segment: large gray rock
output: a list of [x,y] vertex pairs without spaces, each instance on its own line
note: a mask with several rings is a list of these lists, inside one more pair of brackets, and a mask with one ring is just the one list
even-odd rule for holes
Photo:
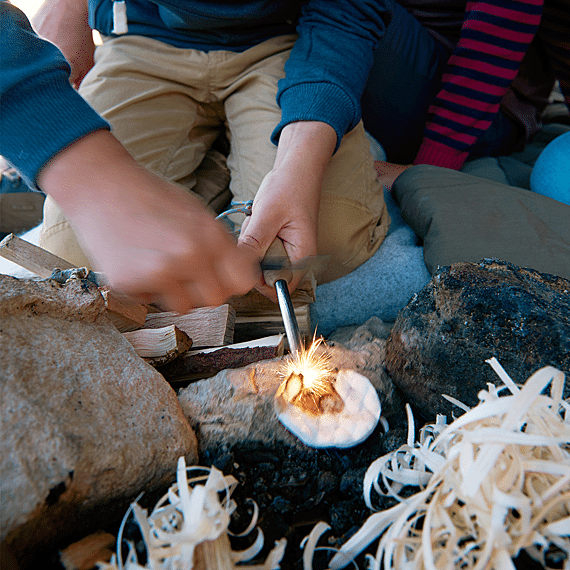
[[252,364],[243,368],[223,370],[213,377],[195,382],[179,391],[179,402],[190,423],[194,428],[198,439],[200,450],[215,453],[216,449],[245,442],[255,442],[271,445],[279,443],[294,445],[297,439],[278,422],[273,406],[273,398],[281,381],[276,372],[281,359],[273,359]]
[[386,364],[388,372],[405,397],[431,422],[438,413],[459,415],[460,410],[442,398],[442,394],[450,395],[470,406],[478,404],[477,393],[489,383],[502,384],[486,360],[495,356],[515,382],[522,383],[539,368],[550,365],[569,373],[570,369],[570,282],[566,279],[521,268],[497,260],[486,260],[480,263],[458,263],[441,269],[399,314],[386,347]]
[[142,490],[150,490],[171,483],[178,457],[183,454],[189,464],[197,461],[196,438],[179,405],[175,393],[161,375],[136,355],[132,347],[107,319],[103,299],[96,287],[88,281],[76,279],[60,284],[52,280],[40,281],[22,280],[0,275],[0,405],[1,423],[0,456],[0,539],[13,552],[23,568],[39,568],[35,556],[44,549],[65,544],[66,540],[79,537],[97,528],[104,520],[122,513],[124,503]]

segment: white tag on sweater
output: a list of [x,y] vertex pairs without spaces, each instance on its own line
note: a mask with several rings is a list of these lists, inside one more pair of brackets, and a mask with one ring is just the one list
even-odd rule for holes
[[113,5],[113,28],[112,33],[118,35],[126,34],[128,31],[127,15],[126,4],[125,0],[114,0]]

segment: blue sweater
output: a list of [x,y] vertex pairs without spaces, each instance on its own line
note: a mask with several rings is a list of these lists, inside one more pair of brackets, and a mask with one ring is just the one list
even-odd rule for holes
[[90,132],[108,127],[107,123],[79,96],[69,83],[69,66],[57,48],[52,44],[37,37],[24,15],[16,8],[4,1],[0,0],[0,152],[22,175],[31,186],[35,187],[37,175],[42,166],[60,151]]
[[[219,49],[242,51],[271,37],[296,31],[299,35],[285,68],[287,76],[279,82],[277,101],[282,110],[282,118],[271,137],[276,144],[282,127],[294,121],[322,121],[332,126],[337,134],[337,149],[343,136],[360,121],[360,98],[373,60],[373,52],[389,18],[390,0],[228,0],[221,2],[186,0],[126,0],[129,33],[151,37],[179,47],[200,49],[205,51]],[[1,39],[0,46],[0,154],[4,156],[31,181],[35,181],[38,170],[56,153],[87,133],[108,126],[68,85],[69,68],[56,47],[37,38],[19,10],[0,0]],[[89,0],[90,25],[105,35],[113,35],[113,0]]]

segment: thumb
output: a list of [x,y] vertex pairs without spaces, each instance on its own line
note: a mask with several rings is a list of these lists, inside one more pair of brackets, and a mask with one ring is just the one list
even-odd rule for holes
[[251,251],[261,260],[264,256],[272,241],[275,236],[269,236],[258,228],[256,223],[252,219],[251,217],[247,217],[243,223],[238,240],[238,247]]

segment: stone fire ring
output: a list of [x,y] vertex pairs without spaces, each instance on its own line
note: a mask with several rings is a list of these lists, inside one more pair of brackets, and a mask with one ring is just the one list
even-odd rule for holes
[[340,448],[352,447],[364,441],[374,430],[380,418],[381,412],[381,405],[376,390],[366,377],[352,370],[340,370],[335,380],[335,389],[344,402],[344,408],[339,412],[325,413],[318,415],[308,414],[295,405],[287,403],[282,407],[276,404],[275,408],[277,416],[281,423],[304,443],[310,447],[319,448],[335,447]]

